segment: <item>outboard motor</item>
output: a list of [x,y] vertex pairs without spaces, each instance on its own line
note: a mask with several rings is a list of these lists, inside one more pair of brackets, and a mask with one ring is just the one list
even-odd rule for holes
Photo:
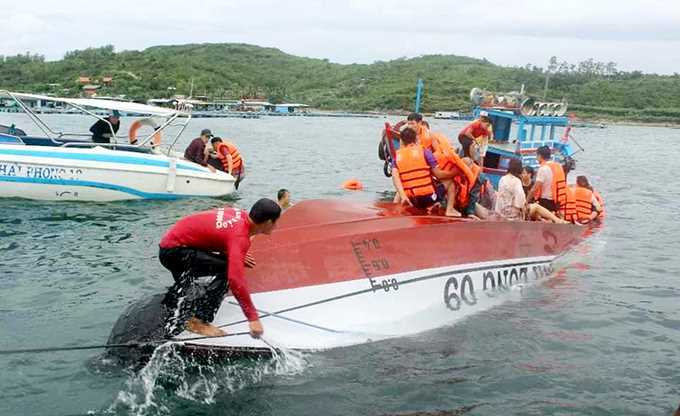
[[381,139],[378,145],[378,156],[380,160],[384,161],[383,172],[386,177],[392,177],[391,170],[392,162],[399,144],[399,133],[400,129],[407,121],[403,120],[392,126],[388,123],[385,123],[385,127],[382,133]]
[[387,140],[385,132],[383,132],[383,135],[378,145],[378,158],[383,161],[384,161],[383,172],[386,177],[391,177],[391,169],[392,159]]

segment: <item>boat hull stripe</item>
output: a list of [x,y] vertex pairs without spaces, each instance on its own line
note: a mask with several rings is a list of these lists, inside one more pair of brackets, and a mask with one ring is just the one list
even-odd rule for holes
[[[31,157],[77,160],[112,163],[117,163],[135,165],[148,166],[169,167],[169,162],[165,161],[149,159],[137,157],[114,155],[88,154],[86,153],[70,153],[49,151],[47,152],[41,152],[19,149],[0,149],[0,154],[9,155]],[[203,170],[199,168],[185,164],[178,164],[176,169],[183,170],[202,172]]]
[[166,199],[166,200],[192,197],[195,195],[160,193],[153,193],[141,191],[136,189],[124,186],[100,182],[77,180],[51,179],[18,177],[4,176],[0,176],[0,182],[30,183],[52,185],[75,186],[104,189],[121,192],[136,196],[140,198],[149,199]]
[[[502,268],[528,266],[539,264],[548,263],[555,260],[557,256],[548,260],[538,260],[513,263],[497,263],[492,265],[480,266],[435,273],[422,276],[398,282],[400,286],[412,283],[443,277],[448,275],[469,273],[481,271],[493,268]],[[294,306],[270,313],[266,313],[258,317],[262,318],[269,316],[273,316],[293,311],[334,301],[367,293],[375,292],[373,288],[369,288],[352,292],[320,300],[301,305]],[[237,321],[217,326],[223,328],[247,322],[247,319]]]

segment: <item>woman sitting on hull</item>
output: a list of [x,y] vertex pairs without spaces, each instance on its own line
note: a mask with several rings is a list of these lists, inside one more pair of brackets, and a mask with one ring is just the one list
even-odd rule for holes
[[577,224],[586,224],[596,219],[601,213],[602,209],[594,191],[590,185],[587,176],[577,176],[576,186],[567,187],[567,200],[565,218],[570,222]]
[[532,220],[537,220],[558,223],[568,223],[537,203],[529,204],[526,203],[526,197],[521,177],[523,171],[521,159],[511,159],[509,163],[508,171],[499,181],[497,196],[494,210],[495,214],[503,219],[513,221],[520,221],[525,219]]

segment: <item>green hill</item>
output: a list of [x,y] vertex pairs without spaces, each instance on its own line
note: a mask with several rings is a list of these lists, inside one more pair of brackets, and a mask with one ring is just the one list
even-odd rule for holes
[[[99,80],[106,76],[113,77],[113,85],[99,89],[99,95],[123,95],[138,100],[166,97],[174,93],[188,95],[193,80],[193,94],[234,99],[244,96],[260,96],[274,102],[303,102],[320,109],[363,111],[408,110],[413,106],[416,80],[419,76],[425,80],[423,111],[452,110],[470,110],[469,91],[474,87],[502,92],[518,90],[523,83],[528,93],[540,97],[543,93],[546,69],[534,67],[502,67],[481,59],[449,55],[430,55],[410,59],[402,58],[386,62],[344,65],[323,60],[292,56],[277,49],[241,44],[190,44],[175,46],[155,46],[142,51],[115,52],[112,46],[68,52],[61,61],[46,61],[40,55],[21,55],[0,58],[0,87],[19,91],[79,95],[81,90],[77,77],[84,76]],[[551,73],[548,99],[558,100],[565,97],[578,115],[647,121],[680,122],[680,75],[665,76],[618,71],[614,63],[606,64],[590,60],[574,65],[552,59],[550,69]]]

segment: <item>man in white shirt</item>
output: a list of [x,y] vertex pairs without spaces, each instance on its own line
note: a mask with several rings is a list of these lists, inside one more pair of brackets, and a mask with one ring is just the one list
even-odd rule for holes
[[[529,202],[532,202],[536,197],[537,190],[540,190],[540,194],[538,198],[538,204],[552,212],[557,212],[560,207],[556,200],[556,196],[553,193],[553,172],[548,162],[551,160],[551,150],[546,146],[542,146],[537,149],[537,159],[539,162],[540,166],[537,171],[534,185],[528,194]],[[559,166],[559,170],[563,172],[562,168]],[[566,188],[566,183],[563,184]]]

